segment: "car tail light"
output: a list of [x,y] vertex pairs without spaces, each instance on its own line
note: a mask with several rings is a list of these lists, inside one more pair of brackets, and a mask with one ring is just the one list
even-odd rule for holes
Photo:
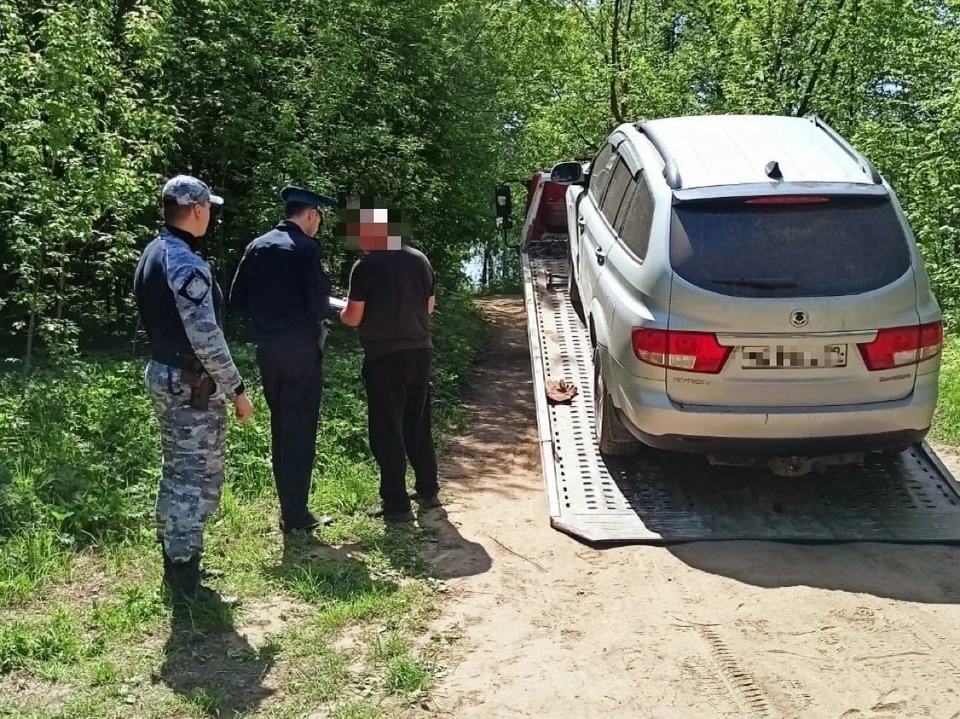
[[859,348],[867,368],[871,371],[885,370],[914,364],[937,356],[941,350],[943,339],[943,323],[938,321],[934,323],[883,329],[879,331],[875,340],[869,343],[860,344]]
[[721,346],[718,342],[716,335],[707,333],[670,331],[640,328],[635,328],[632,332],[632,344],[634,352],[638,359],[651,365],[692,372],[716,374],[721,371],[733,348]]

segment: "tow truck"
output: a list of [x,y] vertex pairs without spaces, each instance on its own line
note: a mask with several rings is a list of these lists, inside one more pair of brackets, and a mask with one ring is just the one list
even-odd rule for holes
[[[767,468],[713,466],[703,457],[649,451],[640,458],[612,458],[601,455],[595,441],[592,390],[592,346],[576,296],[571,297],[569,267],[572,230],[567,218],[566,194],[572,182],[548,169],[538,170],[526,183],[526,210],[519,243],[534,398],[545,489],[551,526],[591,544],[624,543],[665,544],[705,540],[764,540],[806,542],[960,543],[960,487],[929,443],[918,444],[898,456],[868,456],[858,465],[831,467],[800,477],[778,477]],[[578,389],[571,401],[556,403],[548,400],[547,382],[564,380]],[[496,209],[503,227],[511,224],[502,201]]]

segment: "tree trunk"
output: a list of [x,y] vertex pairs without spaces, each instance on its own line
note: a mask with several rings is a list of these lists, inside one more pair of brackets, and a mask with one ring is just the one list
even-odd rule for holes
[[36,330],[37,310],[44,267],[45,254],[41,248],[40,260],[34,284],[30,307],[30,311],[27,330],[27,341],[24,360],[24,374],[28,375],[32,367],[32,359],[35,335]]
[[490,278],[490,273],[489,269],[490,265],[490,252],[489,245],[485,243],[483,251],[483,263],[481,279],[481,284],[484,289],[489,288]]
[[59,270],[57,283],[58,287],[58,292],[56,310],[56,319],[58,323],[63,320],[63,313],[66,278],[66,264],[67,252],[66,243],[63,242],[60,249],[63,260]]

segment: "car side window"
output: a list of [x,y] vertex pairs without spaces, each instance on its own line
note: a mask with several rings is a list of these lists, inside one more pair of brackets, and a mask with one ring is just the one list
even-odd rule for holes
[[617,157],[611,144],[605,144],[596,157],[592,165],[590,182],[588,191],[590,196],[599,207],[604,195],[604,193],[611,180],[613,167]]
[[619,209],[624,199],[626,191],[631,180],[631,173],[626,163],[621,158],[613,172],[612,178],[601,206],[601,210],[613,228],[614,228]]
[[633,197],[629,199],[629,208],[623,216],[622,223],[619,228],[619,235],[625,246],[640,259],[645,259],[648,248],[654,209],[653,197],[643,174],[641,174],[637,182]]
[[636,193],[637,182],[631,177],[624,194],[623,199],[620,204],[616,217],[611,223],[617,233],[618,237],[622,235],[622,231],[627,215],[634,200]]

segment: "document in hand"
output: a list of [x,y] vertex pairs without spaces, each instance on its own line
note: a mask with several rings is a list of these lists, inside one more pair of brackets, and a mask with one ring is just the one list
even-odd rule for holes
[[345,298],[344,299],[332,297],[330,299],[330,307],[336,310],[341,310],[346,307],[347,302]]

